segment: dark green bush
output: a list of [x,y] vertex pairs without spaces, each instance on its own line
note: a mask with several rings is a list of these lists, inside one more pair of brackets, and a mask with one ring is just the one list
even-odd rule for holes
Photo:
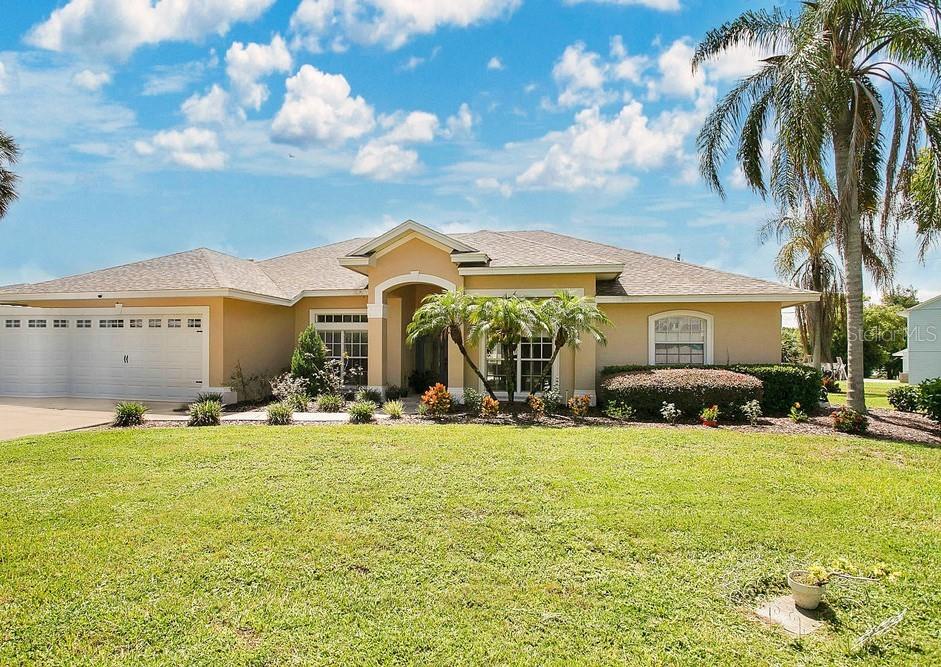
[[941,423],[941,377],[924,380],[919,386],[920,397],[919,402],[920,409],[930,418],[936,422]]
[[144,416],[148,411],[147,407],[141,403],[137,402],[120,402],[115,405],[115,416],[113,422],[114,426],[122,427],[137,426],[142,424]]
[[762,398],[762,382],[753,376],[724,369],[702,368],[668,368],[656,367],[619,373],[605,378],[601,385],[603,399],[606,404],[616,403],[633,409],[637,415],[645,417],[658,417],[664,402],[673,404],[686,415],[697,415],[704,407],[716,405],[724,415],[732,417],[739,415],[741,406],[750,400]]
[[382,392],[377,389],[365,387],[358,390],[355,395],[355,401],[360,402],[368,401],[371,402],[378,407],[383,403],[383,399]]
[[310,325],[302,331],[298,339],[297,344],[292,356],[290,374],[296,378],[301,378],[307,381],[307,393],[314,399],[324,391],[324,380],[322,373],[325,366],[327,351],[325,344],[313,325]]
[[[726,370],[753,376],[762,381],[764,394],[760,400],[763,413],[770,416],[786,415],[795,402],[812,409],[819,401],[822,376],[820,371],[810,366],[791,364],[739,364],[728,366],[653,366],[633,365],[605,367],[602,371],[603,376],[612,375],[620,372],[670,368],[698,368]],[[703,406],[699,406],[693,414],[697,414]]]
[[373,421],[375,412],[377,408],[376,404],[370,401],[358,401],[351,404],[348,409],[349,419],[350,422],[356,424],[368,423]]
[[222,407],[220,402],[211,401],[198,401],[191,404],[189,408],[189,426],[218,426],[221,422],[221,417]]
[[835,411],[832,416],[834,426],[835,430],[846,433],[861,435],[866,433],[868,429],[868,418],[864,415],[844,406]]
[[920,392],[919,387],[910,385],[899,385],[901,386],[891,388],[887,393],[887,400],[895,409],[904,412],[914,412],[919,408],[920,402]]

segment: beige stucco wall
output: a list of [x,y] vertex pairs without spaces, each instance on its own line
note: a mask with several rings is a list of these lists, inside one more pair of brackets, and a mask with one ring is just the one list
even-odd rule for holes
[[294,336],[295,340],[310,323],[310,310],[329,310],[333,309],[340,310],[365,310],[367,304],[365,295],[362,296],[320,297],[306,297],[300,300],[293,306],[294,318]]
[[711,314],[714,319],[714,363],[778,363],[781,359],[780,331],[781,327],[781,303],[651,303],[647,304],[602,304],[602,309],[612,321],[612,327],[607,329],[608,344],[597,348],[597,365],[599,369],[612,365],[648,364],[648,319],[650,315],[673,310],[696,311]]
[[585,296],[594,296],[596,292],[596,282],[594,274],[538,274],[534,275],[472,275],[464,277],[464,288],[469,291],[478,289],[493,290],[557,289],[583,290]]
[[368,268],[369,283],[370,287],[369,302],[374,302],[374,288],[389,279],[417,272],[445,279],[461,288],[462,282],[457,267],[452,261],[449,253],[419,239],[414,238],[382,254],[377,253],[374,266]]
[[229,299],[224,299],[223,317],[225,333],[223,340],[223,385],[230,385],[232,376],[237,364],[241,364],[242,372],[248,376],[255,375],[272,376],[288,368],[296,338],[294,334],[294,313],[290,307]]

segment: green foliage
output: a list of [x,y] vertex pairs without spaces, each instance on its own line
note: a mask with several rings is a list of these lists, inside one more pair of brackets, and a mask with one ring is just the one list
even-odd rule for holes
[[788,415],[792,422],[797,424],[809,422],[809,417],[807,413],[799,402],[795,402],[791,407]]
[[149,410],[146,406],[138,402],[120,402],[115,405],[115,413],[113,422],[113,426],[122,427],[138,426],[142,424],[144,420],[144,416]]
[[636,410],[632,407],[625,403],[620,401],[615,400],[606,402],[603,412],[608,418],[620,421],[633,421],[636,417]]
[[703,409],[700,413],[700,419],[707,422],[717,422],[721,411],[717,405],[713,405]]
[[513,404],[516,385],[516,356],[518,347],[523,339],[543,330],[543,324],[533,301],[514,295],[500,297],[493,297],[481,299],[473,313],[471,330],[475,338],[482,338],[487,350],[501,349],[502,353],[502,374],[506,379],[508,402]]
[[294,411],[299,412],[307,412],[311,399],[309,395],[309,382],[306,378],[295,376],[290,373],[284,373],[271,381],[271,388],[273,396],[281,402],[291,406]]
[[222,407],[220,403],[215,401],[199,401],[192,403],[189,407],[189,426],[201,427],[206,426],[217,426],[221,423]]
[[197,394],[195,401],[199,402],[204,401],[215,401],[221,404],[223,401],[223,394],[218,392],[201,392]]
[[463,391],[463,403],[466,413],[470,416],[479,416],[481,413],[484,395],[476,389],[472,387],[465,387]]
[[347,411],[349,416],[350,423],[361,424],[372,422],[374,419],[374,415],[377,405],[371,401],[357,401],[350,404]]
[[327,350],[325,344],[313,325],[309,325],[301,332],[291,359],[291,374],[297,378],[302,378],[307,381],[307,391],[310,396],[315,398],[324,391],[323,381],[320,374],[324,368],[327,355]]
[[430,387],[436,384],[438,376],[436,372],[429,370],[414,370],[408,377],[409,386],[414,392],[420,396]]
[[383,405],[383,412],[388,415],[392,419],[397,420],[402,418],[404,413],[404,404],[399,400],[388,400]]
[[342,396],[334,394],[321,394],[317,400],[317,409],[319,412],[330,413],[337,413],[343,411],[344,401]]
[[372,402],[375,406],[380,406],[383,402],[382,392],[377,389],[365,387],[360,389],[356,392],[354,400],[359,402],[368,401]]
[[294,408],[289,402],[278,402],[269,405],[267,408],[267,423],[270,425],[290,425],[293,421],[293,416]]
[[842,393],[842,389],[839,383],[831,372],[824,372],[821,383],[821,388],[826,394],[835,393]]
[[11,136],[0,130],[0,220],[6,215],[11,204],[18,196],[16,188],[18,177],[12,170],[12,166],[16,163],[19,157],[19,148]]
[[783,327],[781,331],[782,351],[782,361],[785,363],[797,364],[802,362],[804,355],[798,330],[795,328]]
[[[871,377],[879,368],[886,368],[886,377],[896,377],[901,369],[901,360],[891,355],[907,347],[907,320],[901,313],[903,309],[896,305],[868,304],[863,309],[864,331],[864,369],[866,377]],[[847,353],[846,331],[845,322],[841,319],[833,339],[831,352],[834,358],[838,356],[845,360]]]
[[895,409],[904,412],[914,412],[918,410],[921,400],[921,393],[918,386],[908,385],[901,385],[887,390],[887,400]]
[[941,423],[941,378],[933,378],[923,381],[919,386],[919,390],[920,396],[919,407],[926,415],[937,423]]
[[685,414],[694,415],[698,414],[703,405],[718,405],[724,414],[735,415],[739,406],[751,399],[762,397],[762,382],[752,376],[723,369],[654,367],[642,370],[626,372],[606,377],[601,384],[603,398],[605,402],[617,401],[632,406],[641,417],[653,417],[658,414],[664,402],[672,403]]
[[920,303],[917,290],[914,286],[895,285],[883,291],[882,296],[882,304],[888,306],[895,306],[904,309],[912,308]]
[[388,400],[397,400],[406,397],[408,394],[407,389],[394,384],[390,385],[386,388],[385,395]]
[[660,408],[659,413],[665,422],[675,425],[678,420],[682,415],[682,411],[677,408],[675,404],[664,401]]
[[868,418],[864,415],[844,406],[835,411],[832,416],[834,428],[838,431],[846,433],[862,435],[866,433],[868,429]]
[[542,396],[546,411],[546,413],[551,415],[560,413],[565,403],[559,387],[558,381],[551,385],[545,384]]
[[741,413],[748,421],[751,426],[757,426],[762,415],[762,411],[760,401],[756,400],[751,400],[741,406]]

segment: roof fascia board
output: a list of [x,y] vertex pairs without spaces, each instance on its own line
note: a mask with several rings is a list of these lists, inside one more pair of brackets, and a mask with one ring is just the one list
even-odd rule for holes
[[16,301],[99,300],[157,298],[223,297],[276,305],[291,305],[292,301],[288,299],[233,289],[196,289],[162,290],[78,292],[44,293],[8,293],[0,294],[0,302],[5,300]]
[[350,256],[363,255],[374,252],[389,243],[396,240],[399,236],[412,231],[434,240],[450,249],[465,252],[475,252],[476,249],[445,234],[436,231],[412,220],[408,220],[390,230],[376,237],[347,254]]
[[820,294],[803,294],[705,294],[701,295],[691,294],[669,295],[610,296],[596,296],[596,302],[600,304],[635,303],[690,303],[701,302],[705,303],[746,302],[781,302],[787,304],[781,307],[786,307],[802,303],[812,303],[820,300]]
[[459,274],[464,276],[483,275],[568,274],[591,274],[618,275],[624,271],[624,264],[594,264],[592,265],[561,265],[527,266],[474,267],[466,267],[458,269]]
[[490,262],[490,258],[485,252],[455,252],[451,254],[452,262],[456,264],[467,263],[482,263],[486,264]]

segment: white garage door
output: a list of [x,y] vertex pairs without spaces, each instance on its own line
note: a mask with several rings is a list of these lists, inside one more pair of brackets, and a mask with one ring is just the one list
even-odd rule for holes
[[0,396],[62,396],[183,400],[191,399],[208,384],[208,314],[203,312],[145,312],[141,309],[119,313],[109,309],[73,310],[0,307]]

